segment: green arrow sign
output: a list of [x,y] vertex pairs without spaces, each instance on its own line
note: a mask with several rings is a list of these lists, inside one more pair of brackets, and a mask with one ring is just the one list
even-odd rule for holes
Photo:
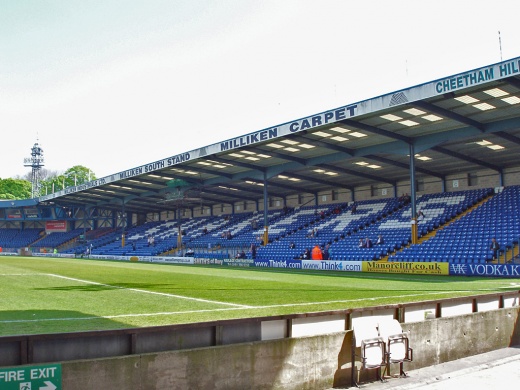
[[9,368],[0,368],[0,389],[5,390],[61,390],[62,377],[61,364],[51,364],[53,365],[24,366]]

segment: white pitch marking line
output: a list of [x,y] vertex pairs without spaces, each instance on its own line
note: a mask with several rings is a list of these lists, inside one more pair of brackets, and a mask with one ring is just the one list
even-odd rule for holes
[[[320,302],[314,302],[300,303],[258,306],[255,307],[249,306],[215,309],[208,309],[184,311],[130,314],[126,314],[107,316],[76,317],[66,318],[56,318],[25,320],[8,320],[0,321],[0,324],[7,323],[27,323],[34,322],[57,321],[71,321],[80,320],[103,319],[113,319],[129,317],[140,317],[163,316],[192,313],[201,313],[227,311],[246,309],[265,309],[281,307],[302,306],[306,306],[326,304],[356,302],[368,300],[374,301],[388,298],[388,296],[380,296],[382,297],[362,298],[350,300],[340,300]],[[426,294],[413,294],[409,295],[394,296],[397,298],[402,298],[418,296],[422,296]],[[447,293],[448,292],[433,292],[426,295],[435,295]],[[105,285],[95,282],[90,282],[93,284]],[[467,292],[469,291],[462,290],[461,292]]]
[[0,274],[0,276],[41,276],[46,274],[36,273],[14,273],[12,274]]
[[163,296],[183,299],[196,301],[206,303],[225,305],[231,306],[239,308],[255,308],[252,306],[236,304],[225,302],[189,297],[173,294],[163,293],[145,290],[132,288],[128,288],[106,284],[90,281],[84,280],[53,274],[46,274],[55,277],[87,284],[97,285],[126,290],[142,293],[146,293],[150,294]]

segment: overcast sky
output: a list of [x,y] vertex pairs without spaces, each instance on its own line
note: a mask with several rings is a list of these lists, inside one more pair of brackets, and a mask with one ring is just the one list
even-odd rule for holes
[[518,20],[518,0],[468,1],[272,0],[0,0],[0,178],[22,176],[31,170],[22,164],[37,140],[44,151],[45,168],[60,173],[75,165],[85,165],[101,177],[281,123],[500,61],[520,56],[520,24]]

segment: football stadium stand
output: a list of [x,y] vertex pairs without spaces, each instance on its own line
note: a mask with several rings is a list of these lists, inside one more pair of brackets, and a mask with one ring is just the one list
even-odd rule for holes
[[[330,261],[440,262],[475,264],[516,262],[518,254],[518,186],[520,182],[520,86],[519,57],[302,118],[203,147],[67,188],[38,198],[19,201],[0,201],[0,244],[4,251],[15,253],[23,248],[28,252],[108,256],[184,256],[188,247],[195,251],[194,256],[225,259],[244,251],[248,260],[252,260],[251,246],[256,245],[255,260],[291,261],[301,259],[305,250],[317,245],[328,252]],[[497,261],[489,245],[492,237],[500,244]],[[370,241],[369,247],[359,247],[362,241]]]

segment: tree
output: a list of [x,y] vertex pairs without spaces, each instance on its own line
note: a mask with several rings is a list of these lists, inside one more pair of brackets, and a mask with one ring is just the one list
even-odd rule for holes
[[[44,181],[48,179],[49,177],[56,176],[58,175],[58,171],[51,171],[45,168],[41,168],[43,169],[40,169],[40,181]],[[32,178],[32,172],[30,169],[27,173],[21,176],[19,175],[14,177],[14,179],[17,179],[26,180],[30,182]]]
[[97,179],[92,169],[79,165],[67,169],[64,173],[60,174],[56,172],[48,175],[47,179],[41,181],[41,185],[42,185],[40,193],[43,195],[59,191],[65,188],[85,183]]
[[65,185],[66,187],[75,185],[79,185],[87,182],[96,179],[95,175],[89,168],[79,165],[72,167],[65,171],[63,175],[65,179]]
[[[44,169],[41,170],[40,191],[40,196],[46,195],[63,189],[70,186],[79,185],[92,180],[96,179],[95,174],[89,168],[79,165],[67,169],[62,175],[56,171],[51,171]],[[21,177],[5,179],[0,179],[0,199],[10,200],[31,199],[32,193],[31,172]]]
[[12,200],[27,199],[31,198],[31,192],[32,186],[30,181],[19,179],[13,179],[9,178],[7,179],[0,180],[0,199],[7,199]]

